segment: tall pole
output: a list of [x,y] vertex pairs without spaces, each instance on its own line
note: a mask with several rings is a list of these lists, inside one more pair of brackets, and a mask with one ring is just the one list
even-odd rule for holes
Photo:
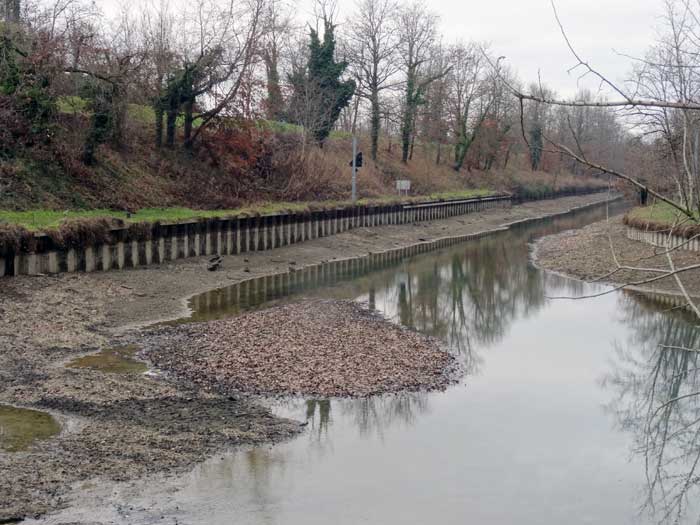
[[352,201],[354,204],[357,200],[357,168],[356,164],[357,160],[357,138],[353,133],[353,140],[352,144],[353,148],[352,167]]

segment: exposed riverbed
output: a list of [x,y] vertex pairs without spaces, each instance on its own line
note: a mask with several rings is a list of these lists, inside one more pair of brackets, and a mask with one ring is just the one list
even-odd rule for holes
[[[536,523],[636,522],[645,477],[638,460],[629,461],[633,436],[616,428],[623,423],[600,406],[609,404],[615,392],[601,386],[616,354],[611,342],[635,337],[639,327],[619,322],[621,304],[640,305],[637,299],[619,295],[575,303],[547,301],[549,295],[582,294],[588,286],[528,267],[528,241],[537,236],[583,225],[605,216],[601,209],[531,227],[523,227],[433,253],[385,263],[382,268],[352,267],[298,287],[276,288],[274,279],[243,288],[235,282],[294,266],[301,268],[340,257],[391,249],[444,236],[473,232],[595,201],[588,197],[542,203],[412,227],[390,227],[343,235],[248,258],[226,258],[225,271],[212,275],[193,261],[161,269],[35,281],[46,292],[44,323],[62,323],[53,336],[19,330],[4,360],[13,371],[0,399],[74,416],[86,425],[50,441],[21,459],[0,455],[0,488],[17,472],[10,497],[39,501],[46,480],[21,470],[48,460],[53,471],[65,469],[67,457],[94,461],[96,468],[53,480],[55,497],[36,509],[67,507],[63,514],[47,517],[45,522],[153,523],[158,521],[188,523],[349,523],[423,523],[437,517],[441,522]],[[357,300],[384,316],[445,342],[468,370],[464,381],[442,393],[415,392],[351,400],[300,398],[274,402],[200,395],[172,382],[136,374],[110,375],[94,369],[67,370],[63,365],[91,349],[109,348],[115,340],[139,338],[130,326],[183,314],[182,295],[226,283],[239,287],[194,298],[189,305],[203,307],[193,316],[220,317],[234,312],[311,297]],[[37,291],[22,280],[12,285],[0,306],[17,320],[24,300],[31,318]],[[273,417],[261,403],[277,415],[308,423],[303,435],[279,445],[240,449],[213,455],[221,447],[293,436],[300,428],[293,422]],[[124,483],[83,484],[95,474]],[[189,473],[184,466],[210,457]],[[83,301],[64,299],[91,290]],[[667,317],[651,309],[648,321]],[[78,482],[64,500],[67,483]],[[73,442],[69,457],[59,451]],[[48,308],[58,296],[60,307]]]
[[[653,293],[680,294],[680,290],[674,277],[667,277],[647,283],[642,282],[658,277],[658,273],[644,269],[657,269],[668,271],[670,267],[666,250],[641,242],[628,239],[626,235],[626,227],[622,222],[622,217],[618,216],[603,221],[599,221],[579,229],[564,232],[541,239],[536,245],[537,263],[546,269],[589,281],[597,280],[618,285],[625,285],[631,283],[640,283],[636,288],[648,290]],[[700,297],[700,268],[682,272],[680,279],[687,292],[694,297]],[[676,250],[670,254],[676,268],[695,266],[700,264],[700,255],[696,251]],[[618,264],[627,268],[619,269]],[[628,268],[641,268],[636,271]]]

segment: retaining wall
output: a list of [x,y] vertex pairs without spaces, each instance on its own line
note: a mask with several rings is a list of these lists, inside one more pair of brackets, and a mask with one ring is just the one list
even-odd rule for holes
[[36,235],[37,247],[34,252],[12,254],[0,259],[0,276],[50,274],[69,272],[87,272],[117,270],[159,264],[184,258],[218,254],[227,255],[266,250],[327,236],[358,228],[436,220],[493,208],[506,208],[512,206],[511,196],[503,196],[382,206],[361,206],[303,213],[295,213],[203,220],[171,224],[154,224],[144,240],[128,240],[129,228],[120,228],[109,231],[110,240],[103,244],[66,249],[57,247],[50,237],[40,234]]
[[626,233],[628,239],[646,243],[664,249],[676,249],[690,251],[700,252],[700,239],[696,238],[688,239],[680,236],[672,235],[663,232],[647,231],[628,226]]
[[247,308],[309,289],[325,285],[329,285],[363,276],[375,271],[395,266],[403,261],[408,257],[425,253],[488,236],[500,231],[506,231],[507,227],[493,230],[437,239],[381,252],[376,252],[360,257],[335,260],[307,266],[288,272],[250,278],[224,288],[212,290],[192,297],[189,303],[193,315],[186,321],[209,320],[213,318],[229,316],[231,312],[237,313],[242,310],[244,304]]
[[[375,271],[399,265],[409,257],[483,238],[507,231],[514,226],[536,223],[551,216],[525,218],[510,224],[484,231],[439,238],[399,248],[392,248],[379,252],[372,252],[367,255],[345,259],[338,259],[296,268],[289,271],[246,279],[229,286],[195,295],[188,300],[192,314],[185,322],[209,320],[217,318],[226,317],[252,307],[310,289],[352,280]],[[599,202],[584,205],[570,211],[574,212],[603,204]],[[620,200],[622,196],[612,197],[611,201]],[[184,320],[176,320],[175,325]],[[566,215],[567,212],[553,216]]]

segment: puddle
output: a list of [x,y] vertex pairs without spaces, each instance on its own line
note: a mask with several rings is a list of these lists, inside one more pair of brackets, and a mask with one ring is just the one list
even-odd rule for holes
[[19,408],[0,404],[0,451],[15,452],[26,450],[37,441],[48,439],[60,432],[60,426],[53,416],[45,412],[35,410]]
[[98,353],[75,359],[67,364],[66,367],[71,368],[87,369],[98,370],[106,373],[123,374],[138,374],[145,373],[148,369],[147,364],[134,358],[139,349],[136,345],[128,345],[130,346],[119,347],[102,350]]

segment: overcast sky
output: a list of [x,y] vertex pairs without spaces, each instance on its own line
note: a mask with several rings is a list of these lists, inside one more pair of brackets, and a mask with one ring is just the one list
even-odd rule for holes
[[[544,82],[555,89],[560,95],[571,96],[577,89],[577,73],[568,74],[567,70],[574,62],[564,42],[552,11],[550,0],[425,0],[426,5],[440,15],[445,42],[477,40],[490,42],[495,56],[507,56],[507,61],[525,82],[536,81],[539,70]],[[631,68],[631,61],[617,53],[641,56],[656,37],[659,18],[663,13],[663,0],[555,0],[560,17],[572,42],[582,57],[615,81],[623,81]],[[298,0],[297,13],[300,22],[311,20],[313,0]],[[355,0],[338,0],[340,19],[351,13]],[[115,14],[119,0],[95,0],[109,14]],[[598,83],[584,82],[586,88],[597,89]],[[141,2],[131,2],[132,9]]]
[[[472,38],[490,41],[495,55],[505,55],[509,64],[517,69],[522,79],[529,82],[537,79],[538,69],[544,81],[561,93],[570,94],[576,91],[578,74],[569,75],[566,70],[576,63],[567,48],[555,19],[549,0],[496,0],[476,1],[430,0],[430,5],[440,13],[445,33],[453,38]],[[583,59],[615,80],[623,80],[630,69],[630,60],[620,56],[615,52],[641,56],[656,37],[656,30],[662,10],[662,0],[557,0],[556,5],[561,20],[572,43]]]
[[[508,63],[518,71],[521,78],[526,82],[535,81],[540,70],[543,81],[565,95],[572,95],[577,89],[577,74],[568,75],[566,70],[574,64],[572,57],[565,45],[553,13],[550,0],[425,0],[427,6],[440,15],[442,30],[448,43],[459,39],[491,42],[495,56],[506,55]],[[663,0],[556,0],[557,9],[570,39],[582,57],[614,80],[624,80],[631,67],[630,60],[619,56],[616,52],[640,57],[657,35],[655,29],[663,12]],[[355,2],[340,0],[339,4],[345,13]],[[589,83],[590,89],[598,89],[598,83]]]

